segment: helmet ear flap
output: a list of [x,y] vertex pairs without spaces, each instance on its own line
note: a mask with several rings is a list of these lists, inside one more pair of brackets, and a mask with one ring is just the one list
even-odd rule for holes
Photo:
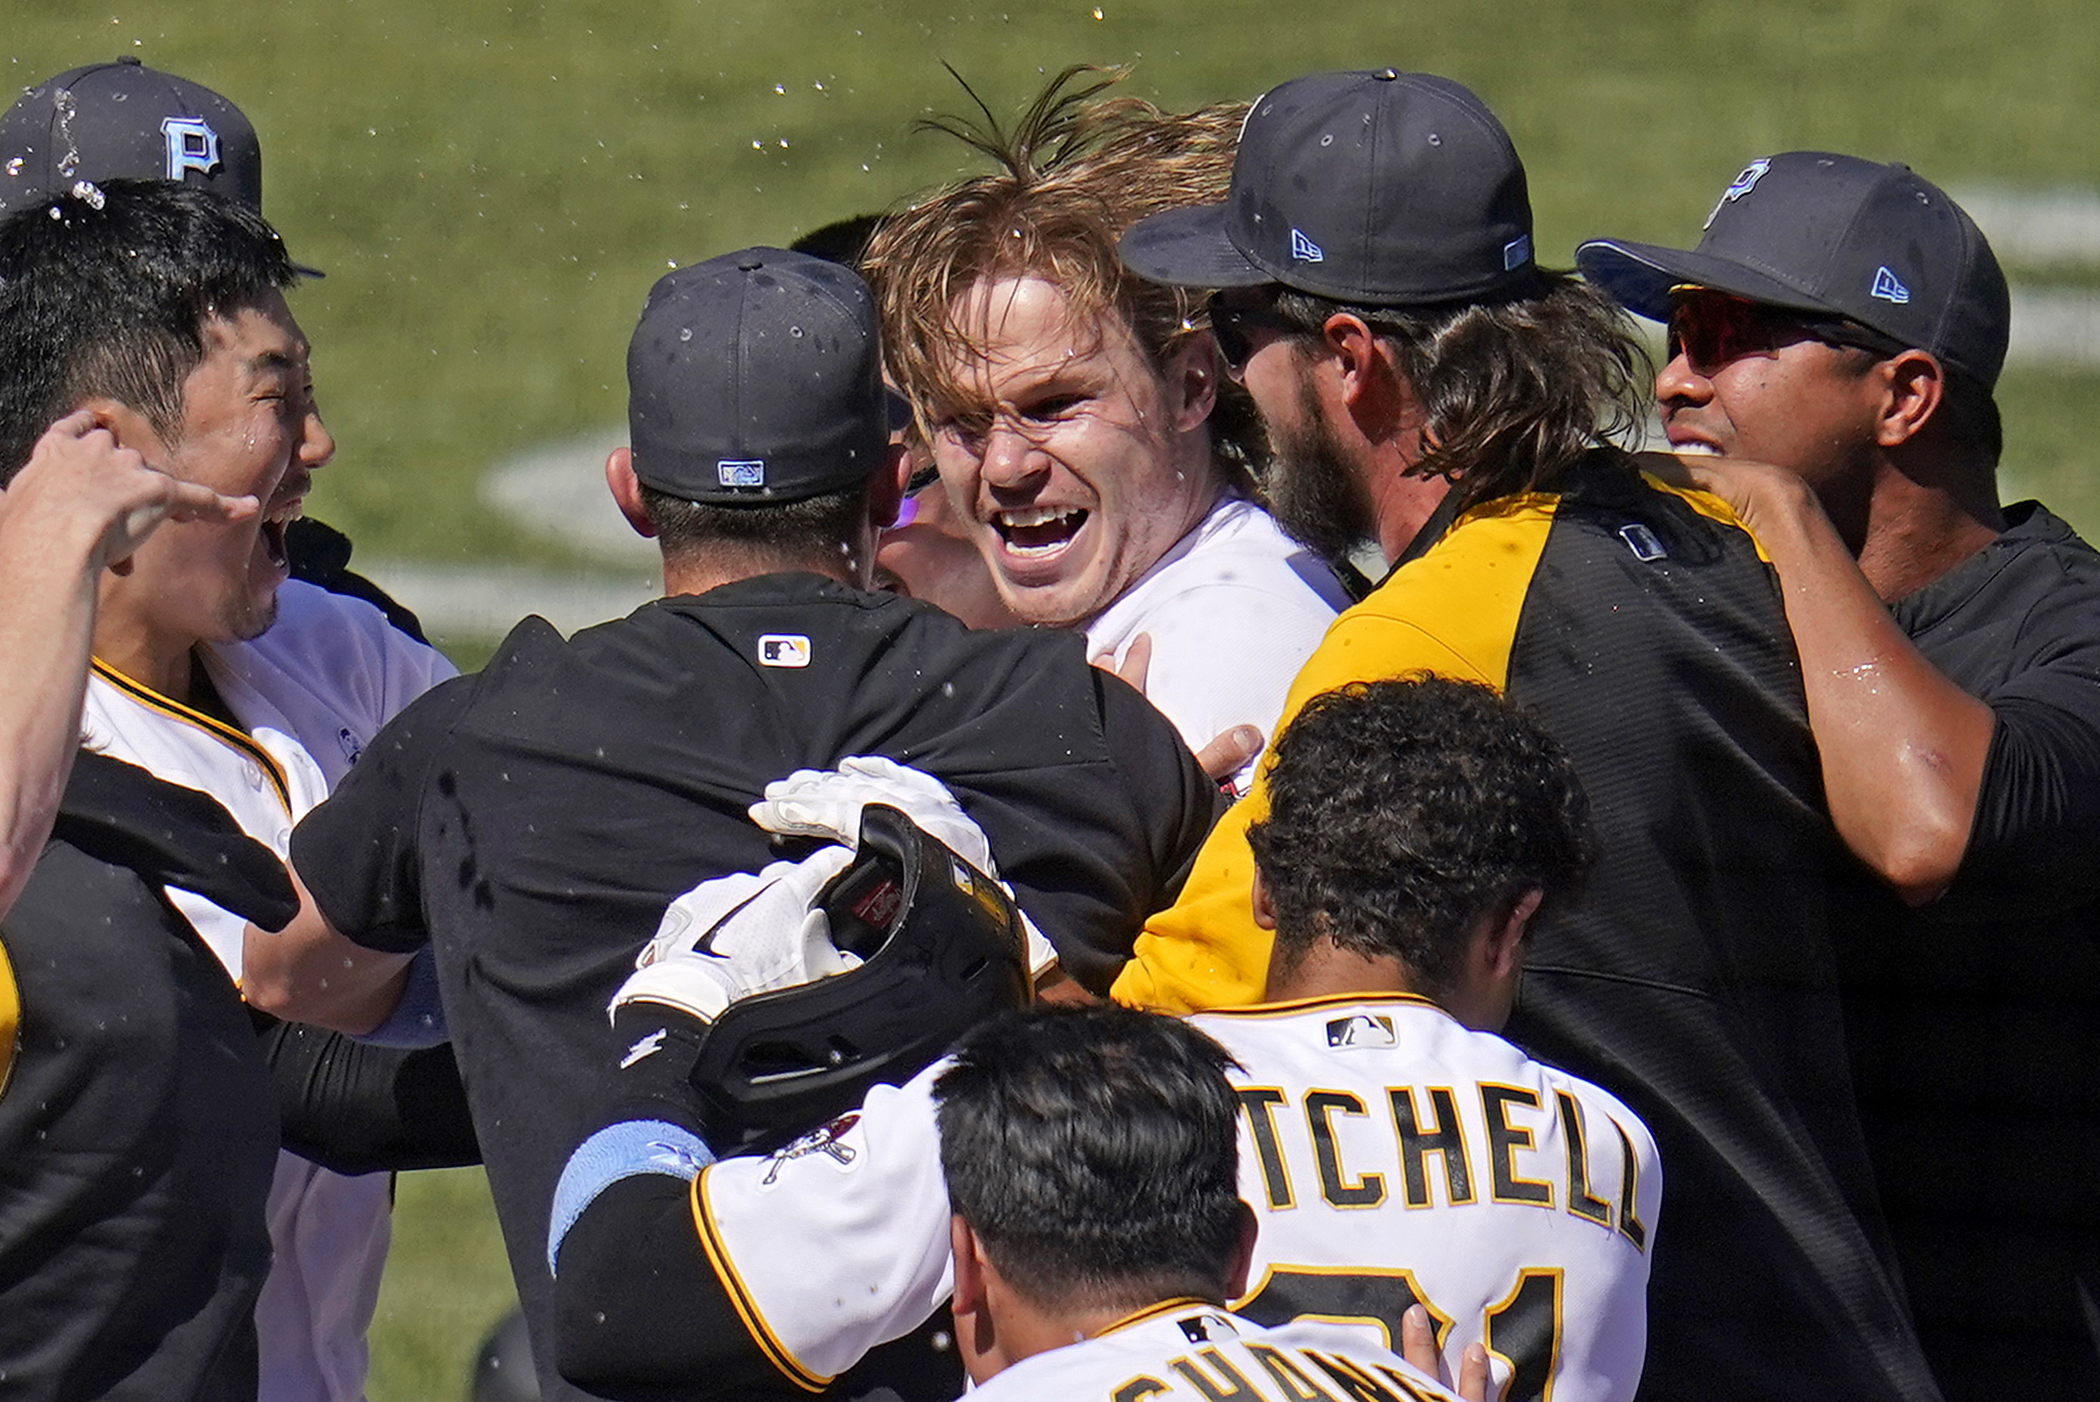
[[707,1029],[690,1077],[706,1108],[707,1139],[724,1153],[766,1152],[856,1106],[874,1083],[900,1084],[943,1055],[963,1032],[997,1012],[1026,1005],[1032,995],[1023,926],[1010,897],[991,880],[892,807],[871,804],[863,810],[856,860],[818,896],[837,945],[862,957],[861,966],[842,974],[736,1001]]

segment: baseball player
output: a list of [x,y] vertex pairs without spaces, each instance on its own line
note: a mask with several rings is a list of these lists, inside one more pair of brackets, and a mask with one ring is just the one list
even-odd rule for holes
[[[870,279],[882,298],[892,375],[916,410],[948,498],[949,516],[984,558],[1004,605],[1021,622],[1083,631],[1091,654],[1120,665],[1141,636],[1151,643],[1145,691],[1195,750],[1240,725],[1270,733],[1291,678],[1347,598],[1330,568],[1284,534],[1258,502],[1251,474],[1261,440],[1221,373],[1194,299],[1130,276],[1115,257],[1116,234],[1140,216],[1223,186],[1241,113],[1235,106],[1170,117],[1134,100],[1103,100],[1104,81],[1076,84],[1073,69],[1054,79],[1010,134],[946,126],[996,163],[993,173],[955,182],[884,218],[865,255]],[[891,564],[910,589],[912,568],[940,560],[891,551]],[[1236,769],[1236,786],[1252,780],[1252,760]]]
[[[124,55],[111,61],[80,66],[29,87],[0,118],[0,216],[35,204],[44,196],[64,193],[80,180],[165,179],[209,190],[262,210],[262,158],[255,128],[237,106],[217,92],[176,75],[147,67],[136,56]],[[373,604],[415,641],[426,641],[414,614],[371,581],[348,568],[353,548],[347,537],[315,518],[301,516],[285,526],[285,543],[293,577]],[[315,268],[297,267],[301,276],[322,276]]]
[[[251,836],[283,855],[293,822],[321,798],[389,714],[452,669],[438,654],[401,634],[373,606],[289,580],[284,531],[334,446],[314,409],[305,340],[282,295],[295,271],[274,231],[250,207],[181,184],[117,180],[51,198],[0,223],[0,376],[0,462],[17,469],[48,422],[83,409],[120,444],[179,478],[261,504],[245,521],[170,523],[101,577],[82,727],[87,744],[218,798]],[[364,1340],[385,1247],[390,1181],[383,1175],[343,1178],[287,1153],[271,1198],[272,1225],[282,1248],[259,1308],[265,1397],[355,1399],[362,1391]],[[237,980],[244,969],[243,918],[194,893],[176,891],[174,900]]]
[[[1646,1279],[1661,1186],[1652,1139],[1637,1117],[1601,1089],[1534,1062],[1494,1034],[1514,996],[1525,930],[1540,909],[1567,897],[1589,859],[1584,802],[1565,757],[1536,724],[1480,687],[1430,679],[1360,685],[1315,700],[1280,738],[1270,772],[1271,814],[1257,831],[1258,907],[1278,932],[1266,1004],[1195,1019],[1232,1054],[1241,1115],[1241,1192],[1261,1219],[1241,1314],[1274,1325],[1301,1316],[1363,1320],[1398,1348],[1416,1306],[1450,1377],[1493,1354],[1504,1398],[1629,1399],[1643,1362]],[[949,1208],[934,1147],[937,1067],[898,1090],[884,1087],[769,1157],[730,1157],[699,1171],[740,1129],[735,1114],[709,1116],[661,1065],[648,1068],[648,1130],[621,1111],[570,1160],[551,1238],[565,1364],[592,1386],[715,1379],[723,1390],[824,1384],[875,1342],[916,1325],[959,1283],[944,1249]],[[714,915],[731,915],[712,944],[803,934],[804,902],[784,898],[784,878],[768,889],[777,906],[737,908],[743,886],[696,897],[688,946]],[[844,836],[859,792],[836,798],[815,776],[781,789],[754,814],[769,824]],[[642,969],[621,994],[705,1043],[704,1015],[664,968]],[[652,1294],[665,1289],[721,1325],[665,1340],[629,1297],[640,1251]],[[691,1213],[704,1254],[682,1241],[642,1240],[644,1225]],[[632,1067],[618,1072],[608,1105],[640,1104]]]
[[[1605,431],[1636,423],[1638,349],[1621,312],[1600,292],[1536,262],[1524,168],[1505,131],[1475,94],[1439,76],[1384,69],[1295,78],[1257,100],[1238,147],[1229,200],[1163,213],[1133,226],[1120,247],[1135,271],[1176,284],[1216,287],[1212,324],[1280,449],[1268,483],[1277,513],[1338,541],[1373,536],[1394,568],[1377,590],[1335,622],[1295,682],[1286,711],[1350,681],[1428,671],[1492,684],[1535,708],[1573,758],[1598,813],[1600,864],[1582,896],[1541,920],[1510,1037],[1531,1053],[1608,1087],[1643,1117],[1669,1166],[1664,1231],[1652,1260],[1645,1395],[1763,1397],[1790,1387],[1832,1397],[1918,1398],[1932,1389],[1886,1240],[1846,1063],[1849,1032],[1837,997],[1839,946],[1889,902],[1850,862],[1831,827],[1796,656],[1769,565],[1725,501],[1647,478]],[[1176,906],[1152,918],[1114,992],[1122,1001],[1176,1009],[1237,1005],[1260,985],[1273,943],[1251,914],[1245,832],[1265,806],[1259,775],[1253,792],[1218,824]]]
[[10,660],[0,679],[0,830],[0,915],[4,915],[40,853],[78,744],[78,720],[87,671],[97,586],[103,570],[126,559],[164,519],[234,521],[255,513],[253,498],[230,499],[208,488],[173,478],[118,444],[87,412],[62,418],[42,436],[0,495],[0,653]]
[[[2087,1065],[2100,969],[2100,875],[2087,858],[2100,831],[2100,555],[2039,502],[1999,502],[2000,422],[1992,391],[2008,344],[2011,306],[2003,274],[1984,234],[1948,194],[1907,168],[1834,153],[1794,151],[1754,159],[1718,194],[1696,250],[1599,239],[1577,249],[1584,274],[1640,314],[1669,323],[1671,355],[1654,380],[1658,412],[1686,476],[1734,504],[1775,562],[1798,647],[1833,817],[1850,848],[1907,906],[1884,930],[1856,929],[1846,944],[1852,1068],[1881,1200],[1921,1339],[1947,1397],[2100,1396],[2100,1356],[2087,1303],[2100,1294],[2100,1216],[2088,1193],[2061,1191],[2100,1162],[2100,1105]],[[1942,1133],[1949,1100],[1962,1104],[1964,1133]]]
[[[1217,794],[1166,721],[1131,689],[1090,667],[1077,637],[1029,630],[972,631],[931,605],[868,590],[876,528],[893,519],[905,461],[890,445],[874,302],[849,269],[774,249],[750,248],[660,278],[633,334],[628,361],[632,443],[609,456],[607,481],[629,519],[662,547],[666,598],[565,641],[539,619],[522,623],[479,676],[442,685],[391,723],[334,795],[299,824],[292,859],[313,900],[277,946],[288,954],[269,1001],[290,1016],[351,994],[374,1005],[335,1009],[361,1020],[381,1015],[391,961],[429,944],[547,1396],[574,1395],[551,1368],[546,1250],[549,1204],[578,1125],[596,1115],[605,1008],[676,895],[714,876],[758,870],[781,852],[744,811],[784,774],[867,755],[910,763],[939,778],[1001,848],[1000,870],[1076,979],[1104,989],[1145,909],[1167,896],[1214,814]],[[951,1352],[935,1376],[914,1397],[959,1385]]]

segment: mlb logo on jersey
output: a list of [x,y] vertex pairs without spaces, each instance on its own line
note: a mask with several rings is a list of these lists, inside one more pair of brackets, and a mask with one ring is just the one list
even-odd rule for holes
[[1360,1047],[1390,1047],[1396,1045],[1397,1039],[1392,1019],[1386,1016],[1361,1013],[1331,1020],[1324,1026],[1328,1048],[1341,1049]]
[[785,668],[805,668],[810,664],[812,653],[810,639],[804,635],[762,635],[758,641],[758,659],[763,666]]
[[167,117],[161,125],[166,145],[166,179],[179,181],[188,170],[208,177],[220,166],[220,140],[214,129],[201,119],[189,117]]
[[718,482],[723,487],[736,487],[762,488],[766,483],[765,464],[764,460],[717,460]]

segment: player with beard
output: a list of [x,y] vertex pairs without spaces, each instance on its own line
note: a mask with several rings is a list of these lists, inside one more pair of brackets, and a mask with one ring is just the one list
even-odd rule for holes
[[[1211,318],[1221,349],[1284,446],[1282,498],[1337,541],[1367,530],[1395,568],[1376,592],[1338,619],[1295,683],[1284,716],[1346,682],[1425,670],[1489,684],[1534,707],[1572,757],[1597,812],[1602,860],[1583,897],[1540,920],[1510,1037],[1532,1054],[1614,1091],[1652,1128],[1669,1173],[1651,1279],[1646,1396],[1912,1398],[1934,1395],[1887,1248],[1846,1065],[1833,955],[1837,935],[1887,900],[1848,864],[1827,818],[1797,662],[1770,569],[1726,502],[1649,479],[1605,435],[1634,421],[1637,351],[1623,314],[1600,293],[1534,263],[1525,174],[1504,130],[1473,94],[1446,79],[1387,71],[1313,75],[1259,98],[1242,134],[1227,201],[1150,217],[1124,237],[1122,255],[1136,272],[1171,284],[1220,288]],[[1178,904],[1151,921],[1114,993],[1125,1002],[1174,1008],[1234,1006],[1257,993],[1272,943],[1250,910],[1248,831],[1268,802],[1261,780],[1214,831]]]
[[[1117,235],[1142,215],[1223,194],[1242,110],[1235,105],[1170,117],[1137,100],[1102,98],[1113,77],[1074,88],[1075,68],[1053,80],[1009,133],[948,120],[933,124],[992,159],[996,170],[934,191],[885,219],[867,249],[866,271],[882,299],[891,375],[917,412],[957,525],[985,559],[1004,606],[1021,622],[1082,631],[1095,658],[1127,667],[1141,638],[1150,639],[1145,691],[1194,749],[1239,726],[1271,733],[1291,679],[1347,597],[1328,568],[1281,532],[1255,498],[1250,473],[1260,442],[1200,326],[1200,299],[1131,275],[1115,256]],[[1252,780],[1251,761],[1236,771],[1239,786]]]

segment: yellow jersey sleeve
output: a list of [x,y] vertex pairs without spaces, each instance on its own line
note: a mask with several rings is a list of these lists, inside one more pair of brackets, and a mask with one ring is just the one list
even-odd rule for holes
[[[1311,697],[1359,681],[1428,673],[1504,687],[1520,612],[1549,532],[1558,498],[1549,494],[1527,494],[1498,500],[1464,514],[1439,544],[1396,571],[1370,597],[1337,618],[1294,682],[1276,728],[1279,734]],[[1179,1013],[1259,1002],[1266,979],[1272,937],[1254,923],[1251,910],[1252,854],[1245,837],[1249,826],[1267,813],[1266,758],[1250,792],[1225,814],[1206,841],[1177,903],[1149,919],[1111,993],[1119,1003]]]

